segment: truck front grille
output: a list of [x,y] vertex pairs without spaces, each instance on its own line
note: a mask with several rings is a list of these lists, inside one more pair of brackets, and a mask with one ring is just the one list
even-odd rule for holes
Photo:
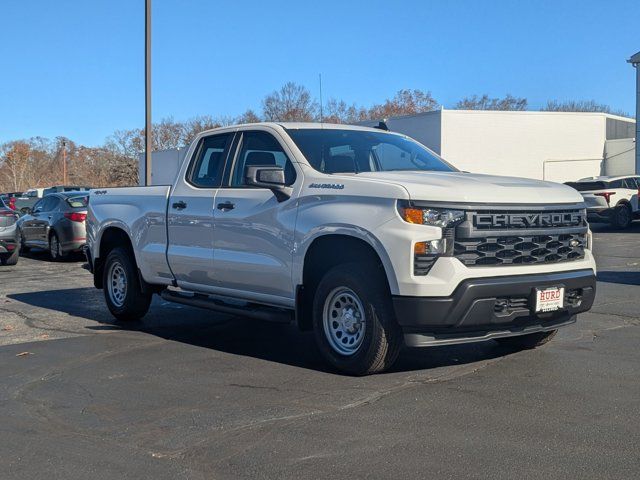
[[454,256],[467,266],[506,265],[554,263],[585,258],[584,250],[586,242],[586,234],[551,234],[549,235],[492,236],[478,238],[456,239],[454,245]]
[[571,261],[584,258],[588,226],[586,220],[586,212],[583,206],[577,205],[572,208],[557,208],[549,207],[537,209],[524,207],[509,209],[501,209],[490,208],[466,211],[464,221],[455,228],[453,255],[467,266],[516,265],[544,264]]

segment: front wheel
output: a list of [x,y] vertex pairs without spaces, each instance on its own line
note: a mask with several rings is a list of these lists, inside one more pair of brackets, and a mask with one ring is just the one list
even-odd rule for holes
[[552,331],[534,333],[518,336],[495,339],[499,344],[510,348],[523,349],[532,349],[545,344],[555,337],[557,330],[550,330]]
[[350,263],[333,267],[322,278],[317,288],[313,305],[313,323],[316,342],[324,358],[332,365],[343,372],[355,375],[365,375],[387,370],[395,361],[403,343],[401,330],[397,324],[390,297],[383,273],[363,263]]
[[115,318],[122,321],[133,321],[142,318],[147,312],[151,303],[152,295],[148,293],[142,293],[135,263],[128,252],[121,248],[115,248],[108,255],[105,262],[103,273],[103,288],[106,302],[110,311]]

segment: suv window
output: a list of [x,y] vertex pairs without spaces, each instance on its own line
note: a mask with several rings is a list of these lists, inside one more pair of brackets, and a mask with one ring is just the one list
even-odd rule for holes
[[635,190],[638,188],[635,177],[631,177],[629,178],[623,179],[624,188]]
[[618,180],[617,180],[609,182],[608,187],[608,188],[617,189],[627,188],[624,183],[624,180],[620,179]]
[[273,135],[263,131],[245,131],[242,136],[240,152],[238,154],[233,169],[231,181],[231,187],[241,187],[246,185],[245,176],[247,166],[278,166],[284,169],[285,173],[285,181],[288,186],[294,183],[296,176],[295,170],[290,160],[281,145]]
[[220,186],[222,178],[223,168],[233,137],[233,133],[229,133],[205,137],[200,142],[187,175],[187,181],[197,187],[204,188],[214,188]]

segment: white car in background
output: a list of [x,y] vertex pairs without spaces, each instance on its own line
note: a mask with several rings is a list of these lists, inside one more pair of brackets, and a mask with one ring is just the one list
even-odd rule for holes
[[633,220],[640,216],[640,208],[638,200],[638,194],[640,190],[640,176],[630,175],[628,176],[604,176],[584,178],[576,182],[567,182],[566,184],[578,190],[582,195],[586,203],[588,221],[594,223],[611,223],[614,227],[624,229],[629,228]]

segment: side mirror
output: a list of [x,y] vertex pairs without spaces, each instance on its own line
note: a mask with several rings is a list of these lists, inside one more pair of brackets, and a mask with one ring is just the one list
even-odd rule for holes
[[292,192],[292,188],[286,185],[284,168],[276,166],[247,166],[245,173],[245,183],[252,186],[270,189],[274,194],[279,202],[281,202],[291,197]]

